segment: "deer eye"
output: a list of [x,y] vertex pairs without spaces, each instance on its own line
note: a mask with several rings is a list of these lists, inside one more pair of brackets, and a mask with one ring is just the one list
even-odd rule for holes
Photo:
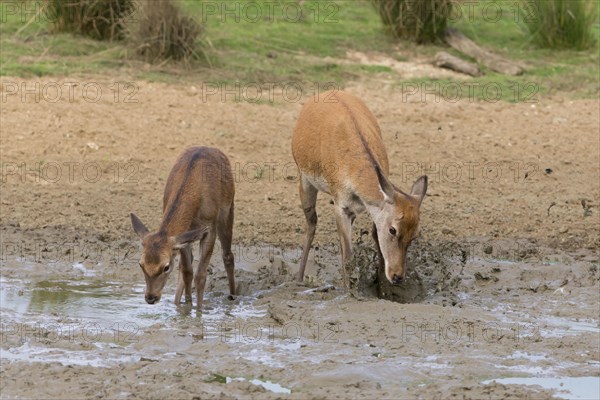
[[163,268],[163,273],[167,273],[170,269],[170,264],[166,264]]
[[397,232],[395,228],[393,227],[392,226],[389,230],[389,232],[392,236],[396,236]]

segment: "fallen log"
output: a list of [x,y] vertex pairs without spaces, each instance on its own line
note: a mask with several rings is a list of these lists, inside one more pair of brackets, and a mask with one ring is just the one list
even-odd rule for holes
[[449,45],[460,52],[466,54],[492,70],[500,73],[514,76],[523,74],[524,69],[520,66],[511,61],[506,59],[478,46],[478,45],[464,35],[459,31],[453,28],[446,28],[444,40]]
[[438,52],[435,57],[434,65],[438,67],[449,69],[458,72],[472,76],[476,77],[482,75],[480,68],[476,64],[468,62],[445,52]]

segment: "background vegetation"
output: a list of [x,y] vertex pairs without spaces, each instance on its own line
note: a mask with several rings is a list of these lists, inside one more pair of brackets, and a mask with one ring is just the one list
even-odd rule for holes
[[[99,40],[116,40],[124,38],[126,28],[122,21],[126,16],[131,14],[134,10],[135,6],[134,0],[48,0],[46,4],[46,11],[43,12],[47,17],[53,31],[58,32],[78,33]],[[26,10],[27,2],[21,2],[22,10]]]
[[391,32],[397,38],[410,40],[419,43],[432,43],[442,41],[447,24],[452,11],[452,0],[423,0],[419,1],[407,0],[371,0],[373,5],[379,14],[383,23]]
[[197,54],[203,47],[197,41],[202,31],[202,26],[191,17],[184,15],[177,3],[170,0],[153,0],[138,6],[137,17],[138,24],[131,23],[132,36],[137,43],[136,52],[146,60],[152,62],[158,62],[164,60],[183,60],[187,62],[190,58],[197,58]]
[[[382,23],[377,11],[369,0],[345,1],[310,0],[300,1],[303,13],[298,17],[290,7],[287,17],[282,9],[293,0],[282,1],[270,16],[264,13],[272,2],[263,0],[214,1],[192,0],[181,1],[182,15],[195,19],[202,31],[195,40],[204,55],[190,64],[169,62],[156,65],[145,61],[138,56],[139,43],[133,45],[125,41],[98,41],[84,36],[65,33],[50,34],[53,29],[42,9],[43,1],[22,1],[28,12],[13,12],[14,1],[2,0],[0,4],[0,76],[52,76],[103,74],[131,79],[140,79],[173,82],[279,82],[300,81],[308,84],[336,82],[341,86],[356,79],[380,79],[399,86],[406,80],[389,66],[356,62],[346,56],[349,51],[382,54],[398,62],[428,62],[440,49],[458,55],[440,43],[421,45],[396,39]],[[567,92],[574,97],[598,97],[599,32],[598,19],[589,17],[592,30],[591,47],[584,51],[569,49],[553,50],[539,47],[536,41],[531,39],[522,19],[523,8],[513,1],[481,0],[471,9],[459,7],[460,12],[453,11],[449,24],[459,29],[482,46],[525,65],[528,73],[519,77],[507,77],[484,69],[486,75],[469,81],[483,84],[494,82],[507,88],[516,85],[536,84],[540,93]],[[223,13],[233,3],[240,7],[239,15]],[[142,17],[137,12],[130,16],[132,24],[139,24]],[[257,17],[250,3],[257,4],[264,14]],[[431,78],[413,79],[413,83],[433,82]],[[508,90],[505,100],[515,101]],[[217,12],[209,8],[217,4]]]
[[594,0],[521,0],[522,14],[522,21],[530,36],[530,40],[539,47],[555,49],[570,49],[583,50],[594,46],[596,39],[593,28],[598,19],[598,2]]

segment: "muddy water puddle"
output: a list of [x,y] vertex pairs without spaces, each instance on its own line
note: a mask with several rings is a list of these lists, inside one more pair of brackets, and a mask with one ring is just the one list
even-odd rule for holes
[[[21,280],[0,278],[0,302],[2,314],[2,340],[1,357],[3,361],[17,361],[39,363],[57,363],[67,366],[88,366],[102,368],[125,364],[156,363],[167,360],[196,359],[205,358],[206,346],[236,343],[236,358],[271,368],[283,368],[287,364],[279,356],[290,357],[302,347],[305,340],[293,323],[288,327],[290,332],[275,329],[273,324],[259,323],[266,314],[265,308],[252,305],[253,297],[239,296],[232,302],[221,292],[206,294],[203,314],[198,314],[191,306],[176,307],[171,300],[172,293],[165,295],[159,304],[149,305],[143,301],[144,286],[138,284],[128,285],[118,282],[85,279],[75,280],[45,280],[30,282]],[[291,390],[271,380],[247,376],[227,376],[223,383],[247,382],[274,393],[289,394]],[[259,322],[243,323],[250,320]]]
[[[0,282],[0,299],[4,316],[13,314],[24,317],[30,316],[48,318],[74,319],[93,323],[122,325],[127,324],[134,324],[140,328],[147,327],[158,322],[181,321],[192,315],[192,308],[187,306],[175,307],[168,295],[156,305],[148,305],[143,301],[144,286],[140,284],[127,285],[119,282],[92,280],[45,280],[33,282],[2,278]],[[248,298],[240,297],[234,302],[229,302],[208,293],[205,300],[205,312],[202,316],[204,320],[210,321],[212,317],[225,314],[242,318],[264,315],[264,311],[260,311],[251,306]]]
[[[206,295],[204,312],[199,319],[194,309],[185,305],[177,307],[167,298],[155,305],[148,305],[143,301],[144,285],[127,285],[117,282],[94,280],[45,280],[33,282],[1,278],[0,283],[0,303],[2,310],[2,344],[12,344],[9,349],[2,347],[2,359],[23,360],[38,362],[59,362],[66,364],[102,366],[119,362],[137,362],[144,356],[131,351],[106,358],[107,352],[117,353],[139,342],[146,330],[173,332],[196,327],[195,334],[202,337],[218,329],[218,324],[224,316],[234,319],[258,318],[265,315],[265,311],[253,307],[248,298],[240,297],[235,301],[229,301],[223,296],[217,297],[211,294]],[[73,350],[78,346],[86,350]]]
[[[468,283],[453,289],[460,306],[450,307],[442,306],[445,294],[430,294],[422,303],[400,304],[375,298],[352,296],[336,288],[336,281],[320,281],[308,286],[292,283],[284,264],[276,261],[265,270],[262,262],[239,271],[239,279],[245,293],[232,301],[226,299],[224,274],[216,272],[206,293],[204,313],[199,314],[189,306],[176,307],[173,303],[174,282],[157,305],[148,305],[143,300],[144,284],[106,280],[85,271],[79,279],[25,280],[4,277],[0,279],[0,301],[2,316],[1,359],[9,363],[57,364],[101,369],[129,365],[133,368],[165,364],[175,376],[187,365],[205,364],[209,370],[202,378],[205,383],[234,388],[249,385],[268,392],[284,395],[346,382],[396,393],[409,387],[420,388],[443,380],[470,379],[474,384],[535,385],[576,398],[589,381],[572,384],[569,375],[597,379],[600,362],[596,348],[600,334],[596,313],[580,307],[577,314],[565,313],[561,303],[571,306],[576,299],[533,296],[527,290],[514,295],[498,296],[487,279],[475,286],[474,279],[464,279]],[[579,299],[594,305],[594,287],[572,289]],[[269,285],[259,282],[271,278]]]

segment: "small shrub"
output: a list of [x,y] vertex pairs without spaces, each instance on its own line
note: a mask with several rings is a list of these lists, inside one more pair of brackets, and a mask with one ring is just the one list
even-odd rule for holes
[[542,48],[583,50],[592,47],[595,43],[593,28],[598,16],[598,0],[521,0],[521,20],[533,43]]
[[435,42],[442,39],[447,25],[447,21],[451,11],[452,0],[370,0],[379,14],[384,24],[391,32],[395,37],[413,41],[421,44]]
[[135,9],[135,4],[134,0],[47,0],[46,6],[52,31],[57,32],[65,32],[81,34],[99,40],[119,40],[124,38],[125,30],[124,19],[133,13]]
[[203,28],[193,18],[182,15],[180,7],[171,0],[152,0],[144,3],[139,23],[137,53],[148,61],[153,62],[170,59],[177,60],[187,60],[197,55],[196,40],[203,32]]

